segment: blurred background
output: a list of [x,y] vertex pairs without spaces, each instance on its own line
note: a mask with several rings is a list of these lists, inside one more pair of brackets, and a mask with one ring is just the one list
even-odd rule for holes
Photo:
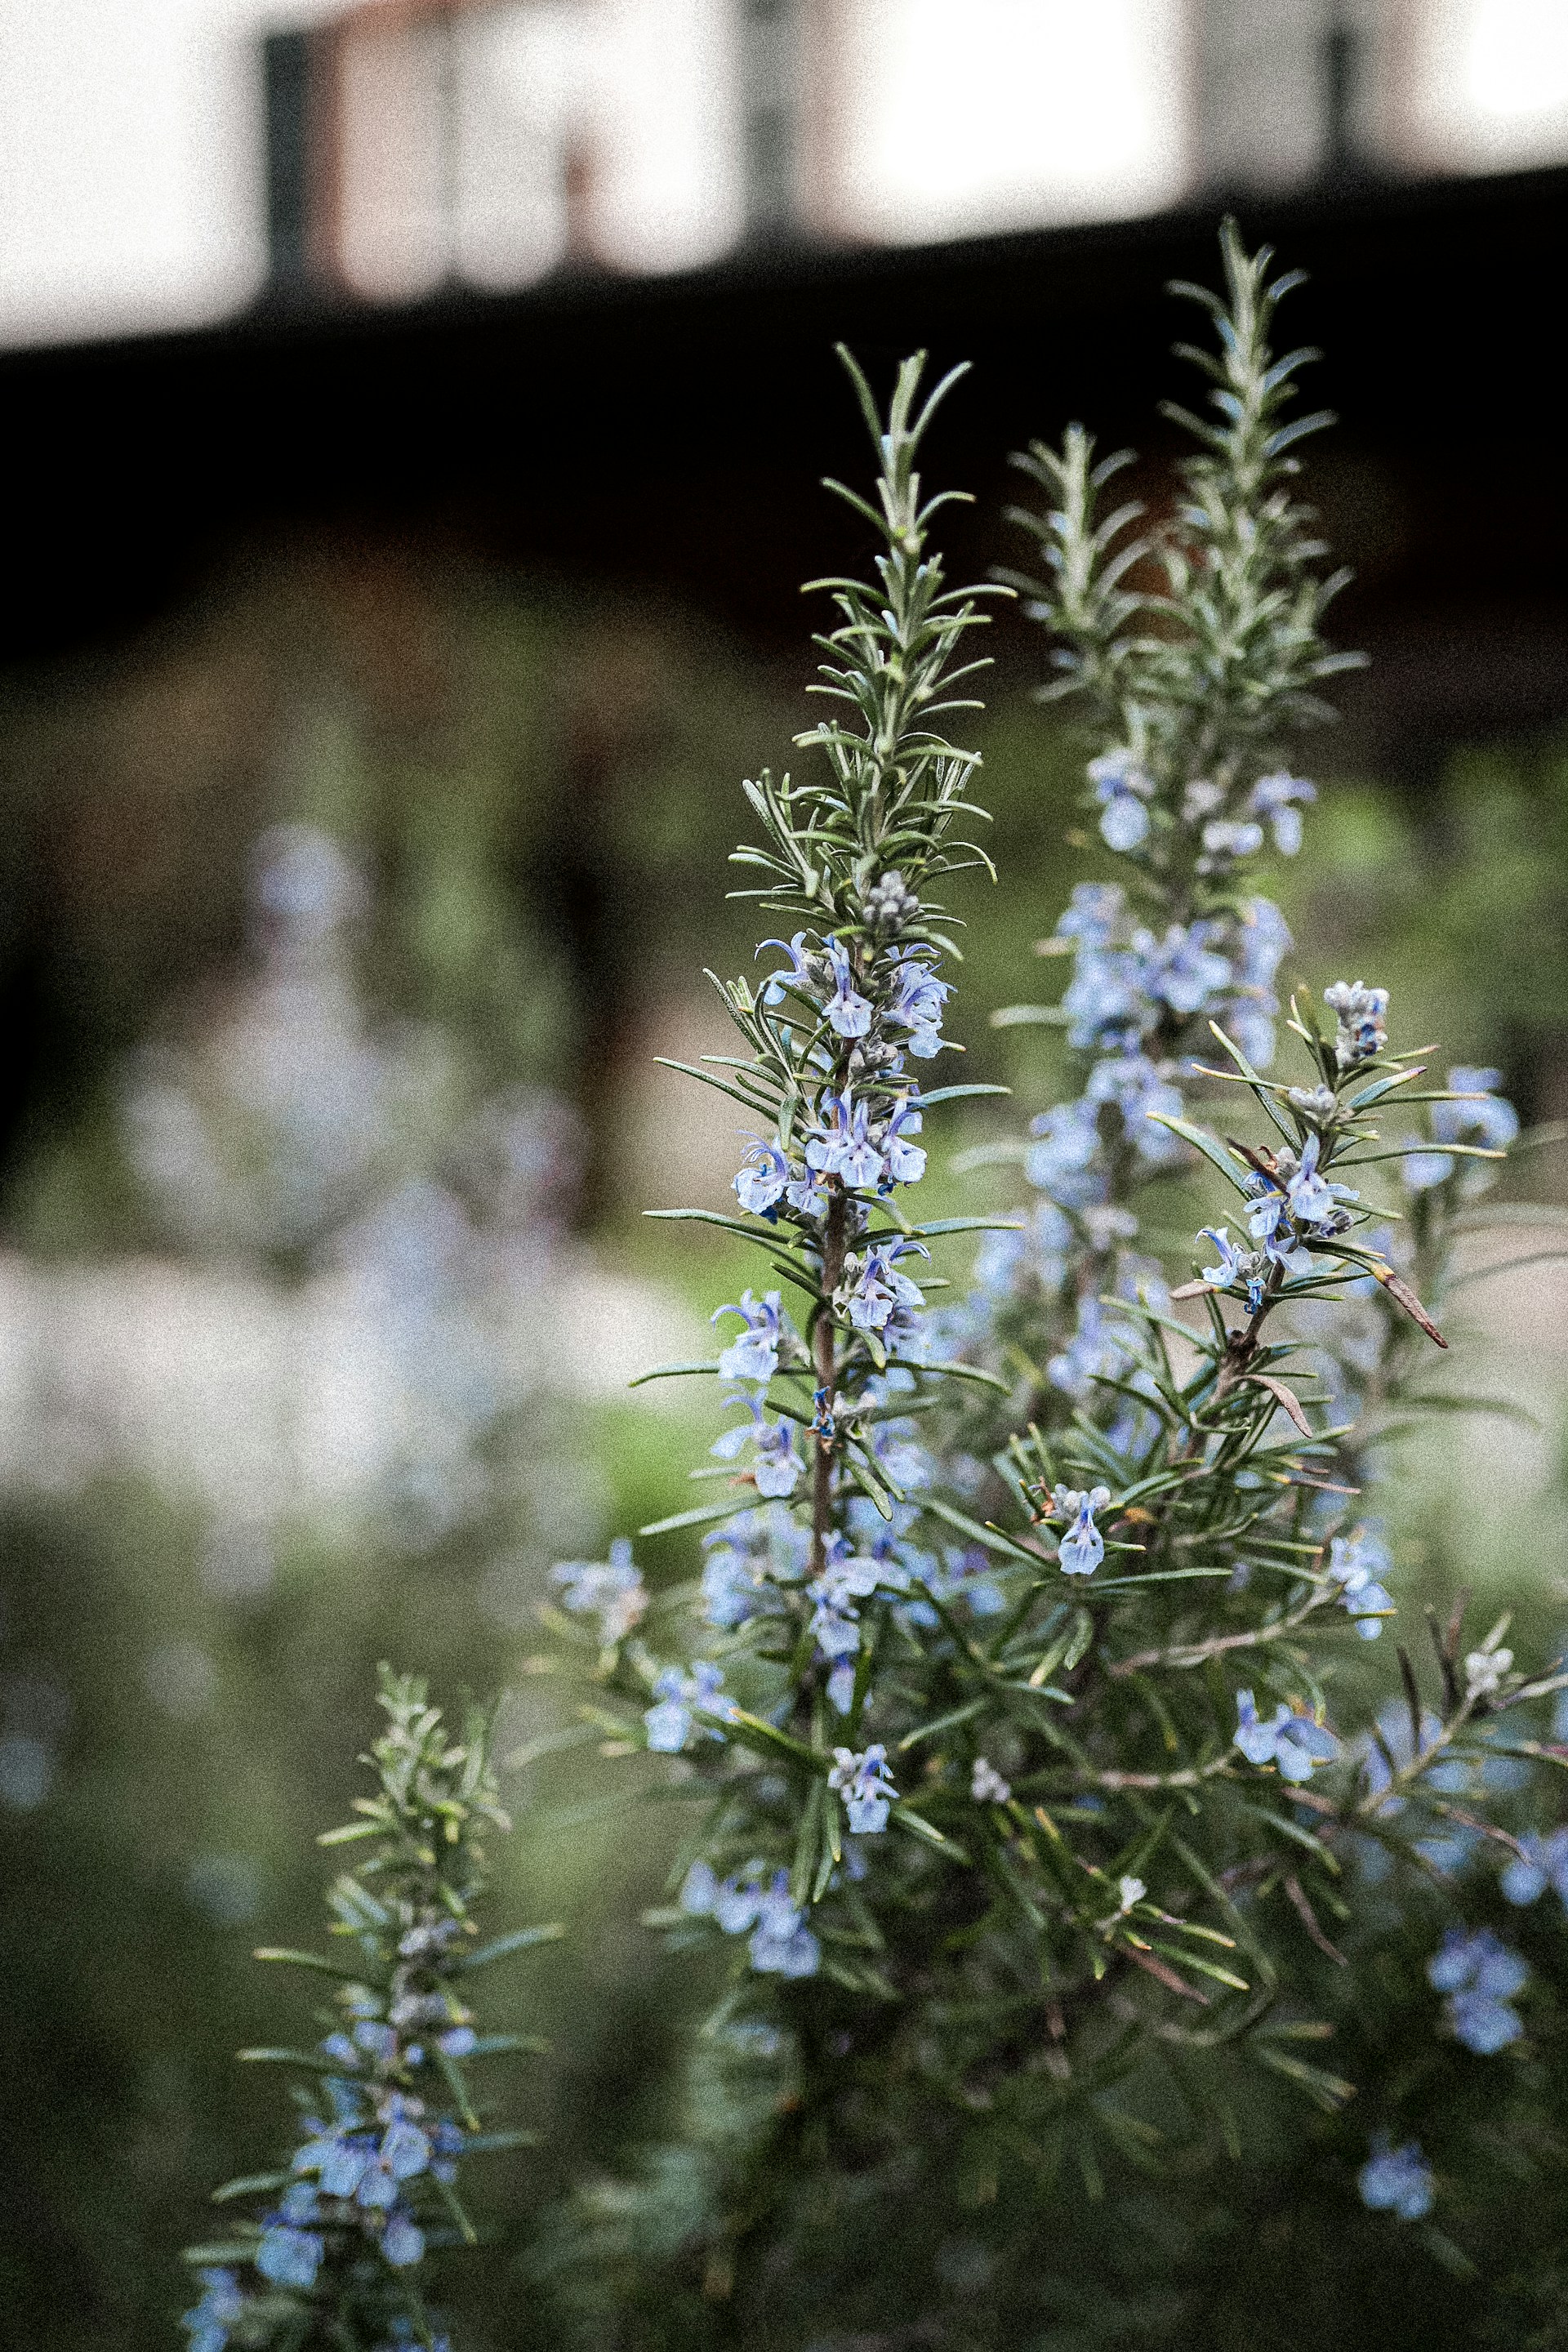
[[[638,1369],[701,1350],[706,1314],[751,1274],[721,1241],[640,1223],[642,1207],[721,1202],[737,1156],[731,1121],[652,1062],[722,1048],[701,965],[742,969],[752,932],[725,897],[743,775],[788,762],[810,656],[799,580],[864,560],[858,526],[816,487],[864,463],[832,341],[849,340],[882,383],[903,349],[977,363],[931,441],[931,471],[978,494],[951,536],[971,574],[1013,560],[1006,453],[1076,417],[1138,446],[1143,495],[1169,499],[1172,277],[1212,278],[1221,211],[1310,271],[1291,330],[1326,350],[1315,387],[1341,414],[1310,481],[1352,582],[1337,630],[1373,656],[1307,763],[1327,788],[1300,863],[1274,877],[1312,986],[1352,969],[1395,989],[1403,1039],[1499,1067],[1530,1120],[1568,1112],[1568,590],[1555,310],[1568,241],[1568,11],[1545,0],[541,0],[283,7],[255,0],[0,0],[0,415],[9,457],[0,614],[0,1979],[5,1998],[0,2344],[37,2352],[134,2352],[175,2341],[184,2243],[213,2181],[261,2162],[282,2125],[273,2087],[232,2067],[235,2044],[289,2036],[292,1994],[248,1962],[253,1943],[310,1938],[323,1874],[310,1840],[345,1810],[378,1656],[502,1696],[516,1813],[499,1900],[572,1932],[516,1972],[512,2020],[552,2040],[515,2086],[545,2140],[495,2183],[509,2232],[468,2294],[474,2347],[564,2341],[524,2247],[552,2200],[670,2122],[669,2053],[709,1988],[662,1960],[637,1913],[658,1895],[675,1836],[574,1734],[571,1699],[533,1666],[549,1564],[681,1505],[707,1423],[666,1385],[627,1392]],[[1289,2342],[1289,2209],[1331,2252],[1314,2341],[1558,2345],[1548,2292],[1390,2265],[1340,2190],[1314,2209],[1303,2136],[1213,2255],[1215,2189],[1129,2285],[1110,2229],[1038,2345]],[[1410,1591],[1506,1592],[1543,1647],[1568,1624],[1563,1420],[1568,1293],[1547,1271],[1472,1288],[1472,1361],[1536,1415],[1531,1430],[1482,1421],[1408,1458],[1390,1509]],[[1002,883],[965,890],[968,1076],[1009,1080],[1032,1111],[1056,1081],[1048,1032],[986,1028],[989,1008],[1037,992],[1031,949],[1092,858],[1068,847],[1083,748],[1030,701],[1041,648],[1004,617],[983,740]],[[1010,1203],[937,1152],[944,1205]],[[1563,1162],[1544,1155],[1514,1182],[1519,1198],[1568,1198]],[[1502,1539],[1482,1507],[1501,1479],[1528,1504]],[[679,1537],[647,1548],[655,1581],[690,1571]],[[936,2247],[932,2309],[973,2299]]]

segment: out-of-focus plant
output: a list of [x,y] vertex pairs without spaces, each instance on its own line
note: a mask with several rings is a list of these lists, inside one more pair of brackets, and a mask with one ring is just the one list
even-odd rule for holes
[[[1452,1243],[1518,1124],[1484,1071],[1423,1087],[1424,1061],[1388,1051],[1385,992],[1349,982],[1289,1004],[1300,1068],[1270,1078],[1285,924],[1248,880],[1265,842],[1292,855],[1314,793],[1284,759],[1343,656],[1320,633],[1333,579],[1295,491],[1296,444],[1328,419],[1285,415],[1304,354],[1269,348],[1282,281],[1226,231],[1224,299],[1190,288],[1214,319],[1213,408],[1167,525],[1102,506],[1117,470],[1079,431],[1024,462],[1051,503],[1034,527],[1047,576],[1020,583],[1057,646],[1054,694],[1078,696],[1096,745],[1088,777],[1121,879],[1079,888],[1053,943],[1075,958],[1063,1006],[1002,1016],[1063,1021],[1084,1078],[1018,1152],[1040,1199],[987,1246],[979,1292],[928,1317],[928,1242],[896,1203],[925,1163],[909,1139],[931,1102],[906,1070],[942,1045],[943,934],[924,898],[966,761],[926,730],[944,658],[973,614],[924,555],[906,372],[884,434],[879,595],[844,583],[824,681],[858,716],[805,739],[829,755],[825,784],[748,788],[768,830],[766,903],[807,922],[766,984],[724,991],[750,1053],[708,1073],[758,1124],[736,1196],[789,1292],[746,1293],[717,1362],[672,1368],[727,1380],[742,1417],[714,1449],[731,1493],[642,1534],[710,1522],[700,1592],[648,1601],[628,1549],[557,1570],[568,1615],[590,1624],[605,1699],[589,1712],[615,1743],[679,1757],[671,1793],[702,1808],[659,1919],[679,1943],[734,1949],[733,1980],[708,2030],[692,2116],[708,2147],[702,2193],[656,2169],[645,2198],[582,2207],[591,2244],[701,2247],[709,2298],[732,2297],[746,2341],[787,2291],[845,2326],[855,2287],[824,2288],[821,2217],[846,2200],[920,2203],[959,2177],[1016,2231],[1068,2164],[1095,2197],[1105,2167],[1240,2142],[1236,2100],[1259,2066],[1331,2114],[1353,2086],[1320,2061],[1317,1979],[1368,1906],[1367,1855],[1421,1879],[1445,1833],[1482,1840],[1509,1769],[1551,1752],[1534,1714],[1567,1677],[1516,1672],[1500,1625],[1467,1647],[1462,1608],[1435,1635],[1430,1705],[1403,1645],[1397,1718],[1369,1690],[1365,1650],[1397,1608],[1360,1493],[1397,1423],[1460,1401],[1421,1387]],[[1487,1930],[1455,1930],[1432,1962],[1453,2035],[1478,2054],[1516,2039],[1524,1969]],[[1237,1238],[1215,1208],[1195,1280],[1169,1292],[1147,1245],[1145,1187],[1214,1184],[1233,1188]],[[1369,2202],[1415,2219],[1432,2202],[1420,2150],[1387,2142],[1366,2159]],[[1265,1126],[1257,1141],[1222,1139],[1190,1114],[1229,1081],[1248,1090]],[[689,1606],[695,1620],[679,1664],[649,1630]],[[1425,1137],[1387,1129],[1407,1102],[1431,1107]]]
[[559,1931],[529,1927],[479,1942],[477,1916],[487,1885],[486,1837],[509,1827],[489,1758],[489,1722],[472,1707],[458,1737],[429,1702],[424,1682],[382,1670],[380,1699],[387,1722],[365,1759],[376,1772],[376,1794],[355,1801],[356,1820],[321,1839],[327,1847],[363,1846],[364,1855],[331,1886],[329,1903],[336,1955],[263,1948],[258,1958],[305,1969],[334,1984],[327,2032],[314,2049],[253,2049],[242,2057],[281,2066],[297,2080],[298,2140],[286,2168],[229,2182],[215,2197],[250,2215],[225,2239],[190,2250],[201,2293],[184,2320],[192,2352],[303,2351],[316,2346],[389,2352],[401,2344],[449,2352],[423,2293],[426,2254],[479,2242],[458,2190],[469,2158],[529,2143],[530,2132],[487,2125],[468,2075],[471,2063],[531,2046],[515,2034],[479,2033],[470,1999],[477,1970]]

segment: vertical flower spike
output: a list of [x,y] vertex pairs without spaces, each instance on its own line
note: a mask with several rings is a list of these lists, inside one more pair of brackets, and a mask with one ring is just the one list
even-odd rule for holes
[[[760,835],[734,854],[766,919],[760,977],[718,984],[746,1055],[689,1074],[720,1088],[743,1113],[735,1227],[760,1246],[783,1287],[717,1310],[731,1321],[715,1367],[739,1415],[710,1449],[733,1475],[673,1526],[714,1522],[688,1658],[724,1633],[724,1696],[696,1688],[718,1665],[666,1663],[632,1640],[601,1654],[604,1677],[641,1709],[643,1743],[729,1788],[701,1862],[717,1887],[767,1885],[782,1870],[784,1891],[693,1913],[733,1935],[744,1912],[752,1970],[788,1977],[813,1972],[822,1946],[809,1921],[817,1905],[843,1907],[846,1830],[869,1835],[897,1820],[901,1798],[874,1729],[883,1710],[881,1663],[944,1633],[942,1613],[1001,1606],[984,1579],[952,1572],[916,1536],[930,1469],[918,1422],[952,1370],[931,1349],[925,1309],[931,1241],[903,1203],[927,1172],[926,1112],[948,1097],[1002,1088],[924,1086],[928,1065],[946,1051],[952,919],[935,896],[948,876],[990,863],[969,835],[984,815],[968,798],[978,757],[946,733],[981,663],[965,658],[982,590],[949,590],[931,528],[952,493],[925,497],[916,458],[932,415],[963,370],[922,395],[923,361],[903,363],[884,418],[860,371],[843,354],[879,463],[873,501],[832,484],[879,541],[869,578],[827,580],[837,624],[820,638],[822,721],[797,740],[808,765],[800,780],[764,773],[743,788]],[[749,1746],[766,1754],[768,1774],[739,1769],[735,1750]]]
[[531,2136],[486,2126],[467,2069],[481,2051],[468,1999],[476,1968],[558,1931],[534,1928],[479,1944],[476,1915],[488,1878],[486,1834],[507,1826],[488,1756],[488,1723],[475,1711],[456,1737],[418,1681],[382,1671],[380,1702],[388,1720],[370,1754],[378,1786],[354,1822],[321,1842],[359,1847],[358,1866],[334,1883],[328,1904],[341,1948],[331,1961],[309,1954],[264,1949],[258,1958],[318,1971],[335,1981],[335,2021],[312,2058],[284,2050],[243,2053],[300,2071],[303,2130],[284,2169],[216,2192],[254,2210],[219,2242],[189,2250],[202,2292],[184,2319],[190,2352],[291,2351],[307,2343],[447,2346],[432,2329],[423,2283],[429,2255],[475,2239],[458,2192],[470,2154],[520,2145]]

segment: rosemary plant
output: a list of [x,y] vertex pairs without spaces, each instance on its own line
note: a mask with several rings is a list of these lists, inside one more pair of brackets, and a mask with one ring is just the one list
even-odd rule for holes
[[265,1948],[257,1958],[306,1969],[333,1984],[324,2037],[314,2049],[247,2049],[242,2059],[279,2065],[296,2079],[298,2141],[285,2168],[229,2182],[215,2195],[248,2216],[221,2241],[190,2249],[201,2294],[184,2320],[191,2351],[385,2352],[412,2345],[450,2352],[422,2288],[427,2256],[478,2241],[458,2186],[470,2158],[529,2143],[528,2132],[487,2126],[468,2076],[470,2063],[533,2045],[511,2034],[479,2034],[470,2002],[473,1974],[491,1962],[559,1931],[531,1927],[480,1943],[475,1916],[487,1885],[486,1835],[508,1828],[488,1754],[489,1723],[474,1709],[456,1737],[419,1681],[382,1669],[380,1700],[387,1722],[366,1759],[376,1774],[376,1794],[355,1801],[356,1820],[322,1836],[324,1846],[363,1845],[364,1857],[330,1889],[331,1933],[346,1948],[336,1956]]
[[[788,1286],[720,1310],[741,1324],[713,1364],[742,1416],[717,1446],[724,1496],[642,1533],[705,1525],[702,1587],[649,1602],[629,1549],[556,1571],[610,1701],[593,1718],[619,1740],[679,1758],[672,1788],[702,1804],[658,1919],[678,1944],[732,1949],[733,1977],[692,2075],[700,2189],[647,2245],[697,2255],[734,2341],[795,2343],[804,2325],[941,2343],[909,2254],[912,2210],[928,2237],[951,2202],[988,2217],[976,2278],[1037,2270],[1046,2204],[1065,2168],[1095,2197],[1107,2167],[1241,2145],[1237,2102],[1259,2068],[1332,2112],[1353,2087],[1314,2053],[1335,2031],[1320,1982],[1355,1939],[1373,1856],[1467,1900],[1434,1843],[1462,1832],[1462,1862],[1487,1835],[1499,1767],[1547,1753],[1531,1713],[1568,1678],[1516,1673],[1500,1625],[1469,1646],[1457,1611],[1423,1671],[1400,1645],[1398,1714],[1380,1709],[1367,1650],[1398,1608],[1363,1493],[1386,1440],[1420,1402],[1415,1365],[1447,1345],[1433,1314],[1457,1233],[1518,1125],[1486,1072],[1429,1086],[1421,1057],[1389,1053],[1383,991],[1346,982],[1289,1006],[1298,1069],[1270,1076],[1287,928],[1249,878],[1266,843],[1292,855],[1315,790],[1285,763],[1342,656],[1321,634],[1336,585],[1296,490],[1296,445],[1328,419],[1286,415],[1305,352],[1270,349],[1284,280],[1225,231],[1226,296],[1187,288],[1213,319],[1212,419],[1174,412],[1197,440],[1170,522],[1149,529],[1081,430],[1023,460],[1049,506],[1029,518],[1046,576],[1015,582],[1053,638],[1052,698],[1075,697],[1091,734],[1089,787],[1118,877],[1079,887],[1052,944],[1074,959],[1062,1005],[1002,1016],[1062,1021],[1081,1063],[1079,1090],[1014,1149],[1037,1199],[986,1244],[976,1293],[928,1316],[925,1253],[941,1226],[909,1223],[898,1197],[924,1170],[917,1122],[933,1101],[908,1067],[939,1050],[949,937],[927,888],[975,851],[949,839],[973,760],[934,733],[974,596],[943,593],[913,472],[915,367],[901,373],[881,448],[879,584],[840,583],[823,687],[849,712],[804,740],[827,756],[822,782],[747,787],[764,830],[763,903],[803,923],[763,987],[723,990],[749,1053],[708,1073],[756,1123],[733,1218]],[[1431,1962],[1453,2034],[1473,2053],[1500,2051],[1519,2031],[1520,1966],[1490,1930],[1455,1926]],[[1211,1207],[1193,1280],[1166,1288],[1144,1194]],[[1415,2218],[1432,2203],[1426,2159],[1392,2137],[1367,2159],[1367,2201]],[[1231,1141],[1193,1114],[1226,1087],[1247,1089],[1262,1126]],[[629,2201],[584,2206],[597,2261],[626,2260]],[[1496,1832],[1539,1894],[1558,1850]],[[647,1631],[689,1614],[680,1664]],[[1388,1136],[1407,1102],[1428,1107],[1426,1134]],[[968,2313],[952,2342],[1004,2342]]]

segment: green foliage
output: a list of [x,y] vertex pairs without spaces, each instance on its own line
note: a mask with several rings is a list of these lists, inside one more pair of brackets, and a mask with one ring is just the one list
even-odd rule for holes
[[256,1957],[331,1980],[334,1995],[317,2021],[331,2029],[314,2048],[250,2047],[241,2059],[280,2067],[294,2078],[300,2136],[284,2169],[235,2179],[215,2192],[216,2202],[261,2210],[185,2256],[199,2273],[202,2299],[187,2321],[195,2339],[291,2352],[437,2343],[423,2289],[425,2253],[479,2242],[456,2185],[467,2159],[526,2144],[531,2135],[487,2121],[469,2081],[470,2064],[528,2045],[514,2035],[477,2034],[471,2001],[475,1972],[559,1931],[526,1928],[480,1941],[477,1912],[488,1886],[487,1833],[510,1828],[489,1756],[489,1724],[473,1706],[455,1739],[420,1679],[382,1670],[380,1701],[387,1723],[365,1759],[379,1781],[375,1796],[356,1801],[354,1820],[321,1838],[325,1847],[365,1849],[329,1890],[333,1956],[266,1947]]

